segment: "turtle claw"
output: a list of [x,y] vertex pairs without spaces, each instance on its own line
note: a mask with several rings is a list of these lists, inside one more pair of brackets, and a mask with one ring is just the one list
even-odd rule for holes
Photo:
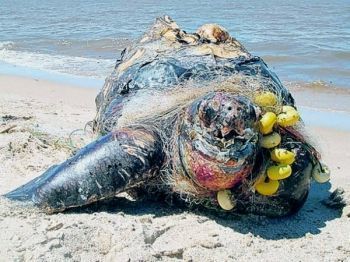
[[345,192],[343,188],[339,187],[340,188],[337,188],[332,192],[328,198],[322,201],[322,204],[328,207],[329,208],[336,209],[340,209],[346,206],[347,204],[347,202],[345,198]]

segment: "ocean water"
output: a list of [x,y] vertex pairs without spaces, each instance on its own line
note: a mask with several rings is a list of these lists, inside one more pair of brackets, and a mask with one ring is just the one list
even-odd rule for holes
[[119,52],[132,41],[141,36],[144,31],[148,29],[156,17],[166,14],[171,16],[185,31],[194,31],[204,23],[217,23],[223,25],[229,32],[246,46],[251,53],[263,57],[284,82],[319,82],[341,87],[350,88],[350,0],[309,0],[271,0],[267,1],[255,0],[234,1],[222,0],[211,1],[207,0],[161,0],[145,0],[141,1],[131,0],[83,0],[52,0],[48,1],[30,0],[0,0],[0,73],[22,73],[29,69],[67,76],[82,77],[102,83],[103,79],[111,72]]

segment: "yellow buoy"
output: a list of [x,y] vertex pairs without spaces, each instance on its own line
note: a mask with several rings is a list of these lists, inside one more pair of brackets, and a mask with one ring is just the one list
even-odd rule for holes
[[288,104],[286,107],[286,105],[282,107],[282,112],[295,111],[297,110],[292,106],[288,106]]
[[312,176],[316,182],[321,183],[326,183],[330,178],[330,171],[328,167],[324,164],[318,163],[314,168],[313,166],[312,175]]
[[258,193],[262,195],[269,196],[273,195],[274,194],[278,191],[279,185],[279,181],[277,180],[270,180],[267,182],[263,182],[256,185],[255,188]]
[[256,180],[253,185],[255,188],[257,184],[263,183],[266,179],[266,174],[261,174]]
[[271,148],[275,147],[279,145],[281,141],[281,137],[278,133],[274,132],[272,134],[265,136],[260,139],[260,146],[264,148]]
[[276,114],[272,112],[268,112],[264,114],[260,120],[259,123],[260,132],[263,134],[268,134],[272,132],[272,130],[277,118]]
[[277,150],[277,148],[271,151],[271,159],[276,162],[283,164],[288,164],[288,165],[292,164],[295,160],[295,154],[292,152],[288,150],[279,148]]
[[257,95],[256,95],[254,100],[257,105],[260,106],[264,107],[265,106],[274,106],[277,102],[277,98],[275,94],[271,92],[263,92]]
[[267,176],[272,180],[279,180],[284,179],[288,177],[292,174],[292,170],[290,165],[280,164],[278,165],[270,166],[267,170]]
[[290,106],[283,106],[282,109],[282,113],[277,116],[277,124],[283,127],[291,126],[296,124],[299,121],[300,117],[299,113],[297,111],[294,107]]
[[232,202],[231,192],[228,190],[222,190],[217,192],[217,200],[221,208],[225,210],[229,210],[233,209],[235,205],[233,201]]

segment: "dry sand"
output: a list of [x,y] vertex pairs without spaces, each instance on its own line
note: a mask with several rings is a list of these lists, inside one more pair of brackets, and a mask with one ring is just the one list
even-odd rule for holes
[[[350,209],[348,205],[342,210],[331,209],[320,203],[330,195],[328,191],[342,185],[347,195],[350,191],[349,164],[350,132],[331,129],[311,127],[311,132],[318,141],[322,149],[325,162],[329,164],[332,171],[331,183],[324,185],[313,185],[310,195],[305,205],[299,213],[292,217],[280,219],[270,219],[258,216],[218,215],[169,207],[163,203],[137,202],[121,197],[111,201],[55,215],[47,215],[34,208],[29,208],[0,197],[0,261],[126,261],[151,260],[172,261],[176,260],[195,261],[263,261],[350,261]],[[51,165],[62,161],[72,153],[69,136],[73,130],[80,129],[95,116],[94,100],[97,90],[66,86],[40,80],[0,75],[0,194],[5,193],[38,175]],[[74,145],[88,141],[89,136],[84,136],[84,141],[79,140],[80,136],[73,136]]]

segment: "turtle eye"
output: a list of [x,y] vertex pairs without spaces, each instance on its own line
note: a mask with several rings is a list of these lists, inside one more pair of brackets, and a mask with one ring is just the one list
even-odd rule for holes
[[208,100],[204,100],[201,104],[200,108],[199,109],[199,116],[200,120],[204,123],[204,126],[208,128],[212,126],[212,124],[216,122],[216,119],[220,110],[221,104],[220,100],[216,97],[215,96],[212,99]]
[[217,117],[217,112],[211,107],[207,107],[204,111],[202,115],[203,117],[202,116],[202,121],[203,121],[206,127],[210,127],[210,125],[214,122],[216,117]]

